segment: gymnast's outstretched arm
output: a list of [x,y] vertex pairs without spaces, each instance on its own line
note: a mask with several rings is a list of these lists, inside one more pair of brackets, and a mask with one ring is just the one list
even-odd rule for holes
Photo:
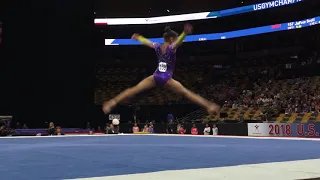
[[136,33],[132,35],[132,39],[137,40],[143,44],[149,47],[153,48],[155,47],[155,43],[140,35]]
[[192,28],[193,28],[190,24],[186,24],[184,27],[184,30],[177,39],[172,45],[172,48],[175,49],[179,47],[183,42],[185,38],[187,35],[192,33]]

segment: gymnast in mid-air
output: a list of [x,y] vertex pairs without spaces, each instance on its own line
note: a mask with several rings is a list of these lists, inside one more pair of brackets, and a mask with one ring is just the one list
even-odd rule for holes
[[174,31],[169,28],[171,27],[166,27],[165,32],[163,36],[164,40],[164,44],[155,43],[138,34],[133,34],[132,39],[140,41],[143,44],[149,47],[154,49],[158,59],[158,66],[153,75],[146,78],[139,83],[135,86],[127,89],[112,99],[104,103],[103,108],[104,113],[108,113],[121,102],[138,94],[146,90],[148,90],[156,86],[162,86],[171,90],[185,97],[194,103],[198,104],[206,110],[210,114],[218,113],[220,109],[219,105],[209,101],[187,89],[181,83],[177,81],[172,78],[175,67],[176,61],[176,49],[180,46],[187,35],[192,33],[193,27],[189,24],[184,25],[184,31],[179,35]]

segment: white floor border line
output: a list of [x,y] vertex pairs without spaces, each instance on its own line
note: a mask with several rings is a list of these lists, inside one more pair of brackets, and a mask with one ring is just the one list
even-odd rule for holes
[[231,136],[221,135],[217,136],[209,135],[189,135],[183,134],[185,135],[175,134],[122,134],[125,135],[138,135],[155,136],[171,136],[188,137],[204,137],[221,138],[232,138],[249,139],[272,139],[289,140],[301,140],[316,141],[320,141],[320,138],[314,138],[296,137],[263,137],[243,136]]
[[283,162],[265,163],[259,164],[255,164],[243,165],[224,167],[212,168],[198,169],[176,170],[161,171],[157,172],[124,175],[112,176],[99,177],[83,178],[73,179],[76,180],[126,180],[124,179],[140,180],[197,180],[195,179],[202,180],[252,180],[271,180],[292,180],[310,178],[315,178],[320,177],[320,159],[313,159],[309,160],[291,161]]
[[320,141],[320,138],[308,138],[300,137],[302,138],[296,137],[261,137],[241,136],[225,136],[221,135],[217,136],[207,135],[189,135],[171,134],[106,134],[102,135],[74,135],[54,136],[16,136],[0,137],[0,139],[10,139],[29,138],[56,138],[75,137],[94,137],[113,136],[166,136],[185,137],[195,137],[202,138],[200,137],[221,138],[231,138],[250,139],[270,139],[289,140],[296,140],[315,141]]

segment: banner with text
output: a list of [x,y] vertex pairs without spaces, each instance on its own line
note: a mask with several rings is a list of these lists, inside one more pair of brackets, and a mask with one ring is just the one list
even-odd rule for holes
[[288,137],[308,137],[308,138],[312,137],[316,138],[320,138],[320,123],[269,123],[248,123],[248,136],[267,136]]
[[[209,41],[225,39],[248,36],[267,33],[297,29],[313,26],[320,24],[320,16],[316,17],[307,19],[284,23],[265,26],[246,29],[233,31],[216,33],[206,34],[191,35],[186,37],[184,41],[185,42]],[[138,41],[131,39],[105,39],[105,44],[106,46],[117,45],[142,45],[142,43]],[[163,37],[159,38],[161,37],[157,38],[149,38],[149,40],[155,43],[164,43]]]

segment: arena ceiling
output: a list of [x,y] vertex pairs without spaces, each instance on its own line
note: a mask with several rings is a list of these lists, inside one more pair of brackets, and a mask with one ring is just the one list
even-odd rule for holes
[[202,0],[198,1],[190,0],[173,0],[157,0],[141,0],[137,1],[119,0],[115,1],[103,0],[97,0],[95,6],[95,14],[97,18],[108,17],[139,17],[154,16],[171,15],[183,13],[188,13],[205,11],[209,11],[220,10],[230,8],[237,7],[245,5],[268,1],[269,0]]

